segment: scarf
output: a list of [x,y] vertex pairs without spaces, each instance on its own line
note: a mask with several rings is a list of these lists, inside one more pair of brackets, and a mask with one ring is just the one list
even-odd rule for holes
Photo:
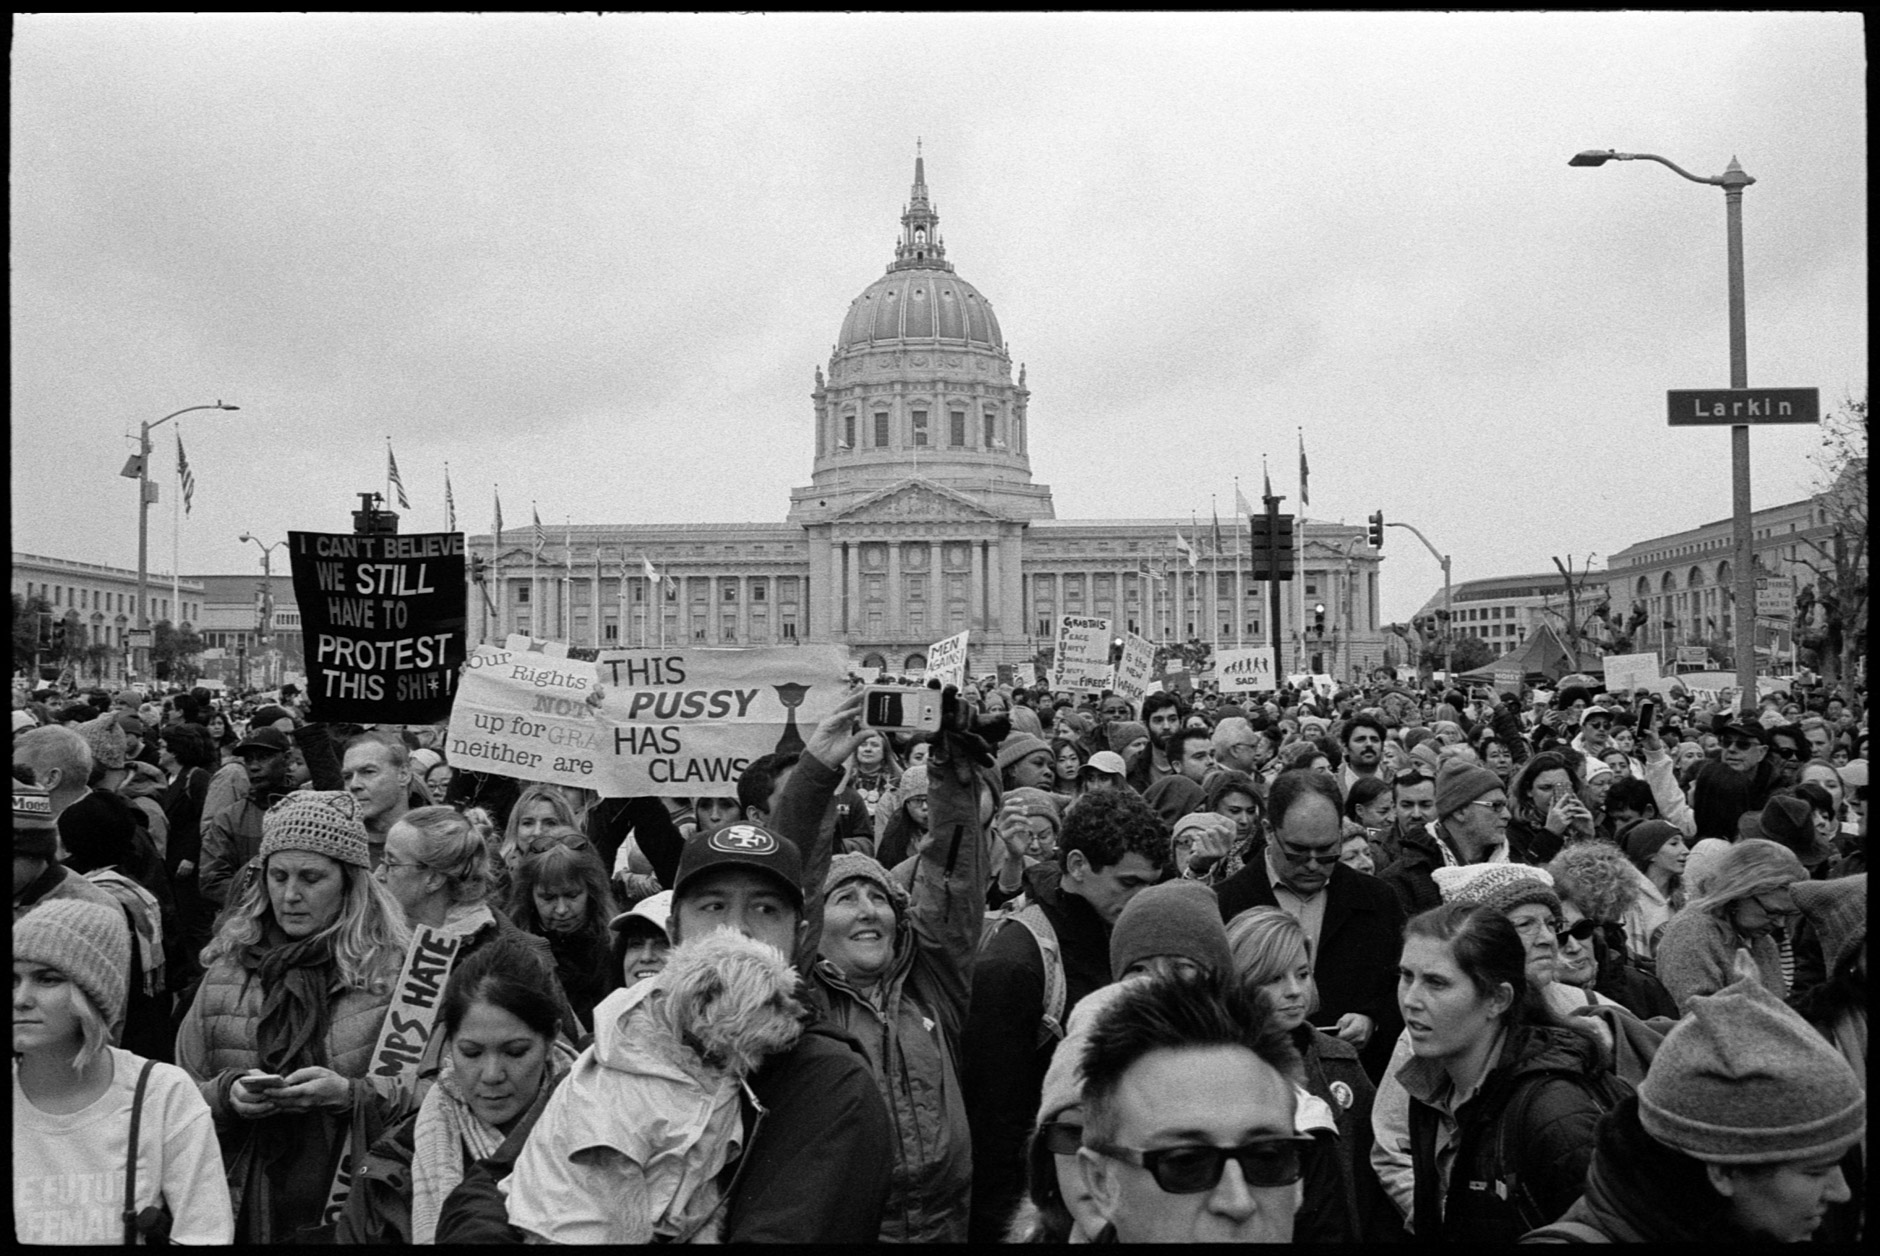
[[290,940],[273,926],[264,938],[241,949],[240,962],[262,985],[263,1003],[256,1031],[259,1062],[264,1069],[284,1076],[304,1066],[326,1064],[325,1039],[339,978],[328,931],[298,941]]

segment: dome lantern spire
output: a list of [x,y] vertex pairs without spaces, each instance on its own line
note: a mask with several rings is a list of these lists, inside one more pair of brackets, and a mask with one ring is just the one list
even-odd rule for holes
[[917,151],[913,183],[909,201],[901,217],[902,234],[895,248],[895,258],[888,268],[890,272],[903,269],[932,269],[952,272],[953,266],[944,260],[944,246],[937,231],[938,215],[930,200],[924,174],[924,156],[917,136]]

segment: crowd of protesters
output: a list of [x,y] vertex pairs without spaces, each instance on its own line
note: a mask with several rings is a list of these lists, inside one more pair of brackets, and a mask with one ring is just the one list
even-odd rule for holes
[[[319,723],[294,689],[224,704],[207,692],[14,692],[14,1237],[23,1243],[958,1242],[1862,1242],[1865,1238],[1867,693],[1798,686],[1741,711],[1683,690],[1613,694],[1576,682],[1505,693],[1403,683],[1384,671],[1364,685],[1257,693],[1060,693],[983,681],[949,695],[938,732],[866,729],[853,692],[790,753],[762,755],[711,796],[616,798],[452,766],[443,729]],[[448,940],[449,968],[408,1070],[373,1068],[418,938]]]

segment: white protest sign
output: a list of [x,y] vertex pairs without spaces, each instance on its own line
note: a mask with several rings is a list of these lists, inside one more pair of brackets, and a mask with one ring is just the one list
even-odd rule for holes
[[1756,616],[1783,619],[1792,617],[1795,609],[1796,583],[1793,576],[1756,576],[1755,581]]
[[1328,674],[1319,673],[1312,676],[1312,682],[1314,690],[1323,696],[1328,697],[1332,696],[1336,691],[1337,686],[1334,678]]
[[1700,645],[1694,646],[1681,646],[1676,647],[1676,663],[1680,666],[1697,666],[1701,667],[1707,665],[1709,660],[1709,650],[1707,646]]
[[1245,693],[1275,689],[1273,652],[1271,646],[1219,650],[1215,655],[1215,673],[1219,690],[1224,693]]
[[[605,743],[603,719],[588,702],[597,684],[594,662],[567,659],[565,645],[540,643],[559,647],[560,653],[484,645],[474,648],[466,660],[451,715],[445,751],[453,766],[529,780],[592,788],[596,785],[599,752]],[[510,642],[526,642],[528,638],[510,637]]]
[[1647,682],[1658,679],[1660,674],[1658,654],[1653,653],[1606,656],[1602,661],[1606,688],[1610,693],[1638,688]]
[[849,693],[847,650],[836,643],[746,649],[605,650],[595,665],[602,688],[601,714],[606,720],[596,787],[603,796],[690,796],[732,784],[750,762],[770,752],[802,748],[805,738]]
[[1113,621],[1106,617],[1060,616],[1053,659],[1051,686],[1054,690],[1088,689],[1101,691],[1109,686],[1111,675],[1109,655]]
[[1154,684],[1156,690],[1160,690],[1160,682],[1150,682],[1155,650],[1153,643],[1135,633],[1125,633],[1122,657],[1116,666],[1110,687],[1133,703],[1140,703]]
[[964,631],[928,646],[926,670],[922,678],[922,683],[938,679],[942,685],[950,684],[963,689],[966,682],[968,632]]

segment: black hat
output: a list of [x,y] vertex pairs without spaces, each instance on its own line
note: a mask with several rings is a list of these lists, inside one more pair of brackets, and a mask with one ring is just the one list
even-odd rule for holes
[[1712,732],[1720,738],[1735,736],[1747,737],[1764,746],[1768,744],[1767,730],[1757,721],[1739,713],[1717,715],[1713,720]]
[[261,726],[253,729],[233,750],[239,758],[251,751],[257,751],[270,754],[288,752],[292,744],[285,734],[271,727]]
[[675,902],[685,895],[688,885],[702,874],[724,867],[743,867],[768,874],[782,885],[799,911],[803,908],[802,863],[797,847],[787,839],[760,825],[741,821],[707,835],[695,835],[685,843],[674,885]]
[[256,710],[250,719],[250,727],[256,729],[272,725],[278,721],[284,719],[293,720],[293,714],[280,705],[267,705]]

